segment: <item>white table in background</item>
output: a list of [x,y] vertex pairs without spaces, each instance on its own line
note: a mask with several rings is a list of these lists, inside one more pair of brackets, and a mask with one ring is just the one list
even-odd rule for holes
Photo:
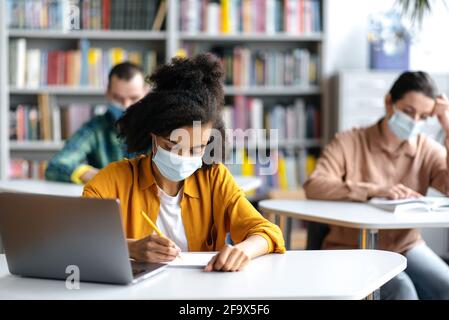
[[443,212],[406,213],[396,214],[379,209],[365,203],[338,201],[312,200],[266,200],[260,202],[259,206],[262,212],[281,215],[292,218],[345,227],[360,229],[360,248],[365,248],[376,249],[378,230],[383,229],[435,228],[440,228],[449,227],[449,213]]
[[[20,192],[52,195],[71,196],[77,197],[82,195],[83,186],[78,184],[56,182],[37,180],[27,180],[0,180],[0,191]],[[260,178],[255,177],[235,176],[235,179],[238,185],[246,192],[254,190],[261,186],[262,182]]]
[[263,180],[258,177],[246,176],[234,176],[234,178],[237,184],[241,187],[243,191],[247,192],[255,190],[262,186],[262,181]]
[[396,253],[374,250],[324,250],[322,251],[289,251],[284,254],[271,254],[255,259],[241,272],[227,273],[218,272],[204,273],[201,269],[177,268],[170,267],[162,273],[135,285],[123,286],[88,283],[80,283],[80,290],[69,290],[65,288],[65,281],[26,278],[10,275],[7,268],[5,255],[0,255],[0,299],[363,299],[401,272],[406,268],[406,258]]
[[47,181],[37,180],[17,179],[19,180],[4,180],[0,181],[0,191],[18,192],[27,193],[33,193],[49,195],[74,196],[75,197],[81,196],[83,188],[83,186],[78,184],[58,182]]

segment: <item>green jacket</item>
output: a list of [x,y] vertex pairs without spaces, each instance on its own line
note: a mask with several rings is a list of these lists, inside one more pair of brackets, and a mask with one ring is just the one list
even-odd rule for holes
[[118,133],[115,124],[120,115],[110,109],[104,115],[96,116],[86,123],[71,137],[66,142],[62,150],[55,155],[49,162],[45,174],[47,180],[67,182],[79,182],[78,179],[74,179],[73,174],[78,168],[89,166],[100,169],[106,166],[110,163],[126,158],[131,158],[135,155],[130,155],[126,150],[126,145],[117,137]]

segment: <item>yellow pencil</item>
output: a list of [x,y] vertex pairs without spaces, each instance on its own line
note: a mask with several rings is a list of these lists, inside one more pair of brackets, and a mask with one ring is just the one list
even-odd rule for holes
[[[141,213],[144,218],[158,235],[158,236],[162,237],[167,238],[160,230],[156,225],[142,209]],[[182,258],[178,252],[178,258],[182,259]]]
[[159,229],[148,216],[142,209],[141,213],[144,218],[148,223],[160,237],[165,237],[161,231]]

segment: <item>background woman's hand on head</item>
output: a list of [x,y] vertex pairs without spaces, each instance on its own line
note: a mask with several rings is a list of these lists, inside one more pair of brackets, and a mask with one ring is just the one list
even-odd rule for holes
[[433,116],[437,116],[440,123],[446,134],[449,135],[449,101],[445,95],[444,94],[439,96],[435,99],[435,105],[434,110],[432,114]]

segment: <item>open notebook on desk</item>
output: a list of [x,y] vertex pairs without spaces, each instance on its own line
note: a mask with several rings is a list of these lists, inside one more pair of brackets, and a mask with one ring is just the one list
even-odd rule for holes
[[373,198],[368,202],[369,204],[386,211],[388,211],[397,214],[402,213],[437,212],[449,212],[449,197],[423,197],[421,198],[414,198],[395,200],[390,200],[383,198]]
[[179,257],[174,260],[167,265],[173,267],[198,267],[204,268],[208,263],[218,252],[181,252]]

